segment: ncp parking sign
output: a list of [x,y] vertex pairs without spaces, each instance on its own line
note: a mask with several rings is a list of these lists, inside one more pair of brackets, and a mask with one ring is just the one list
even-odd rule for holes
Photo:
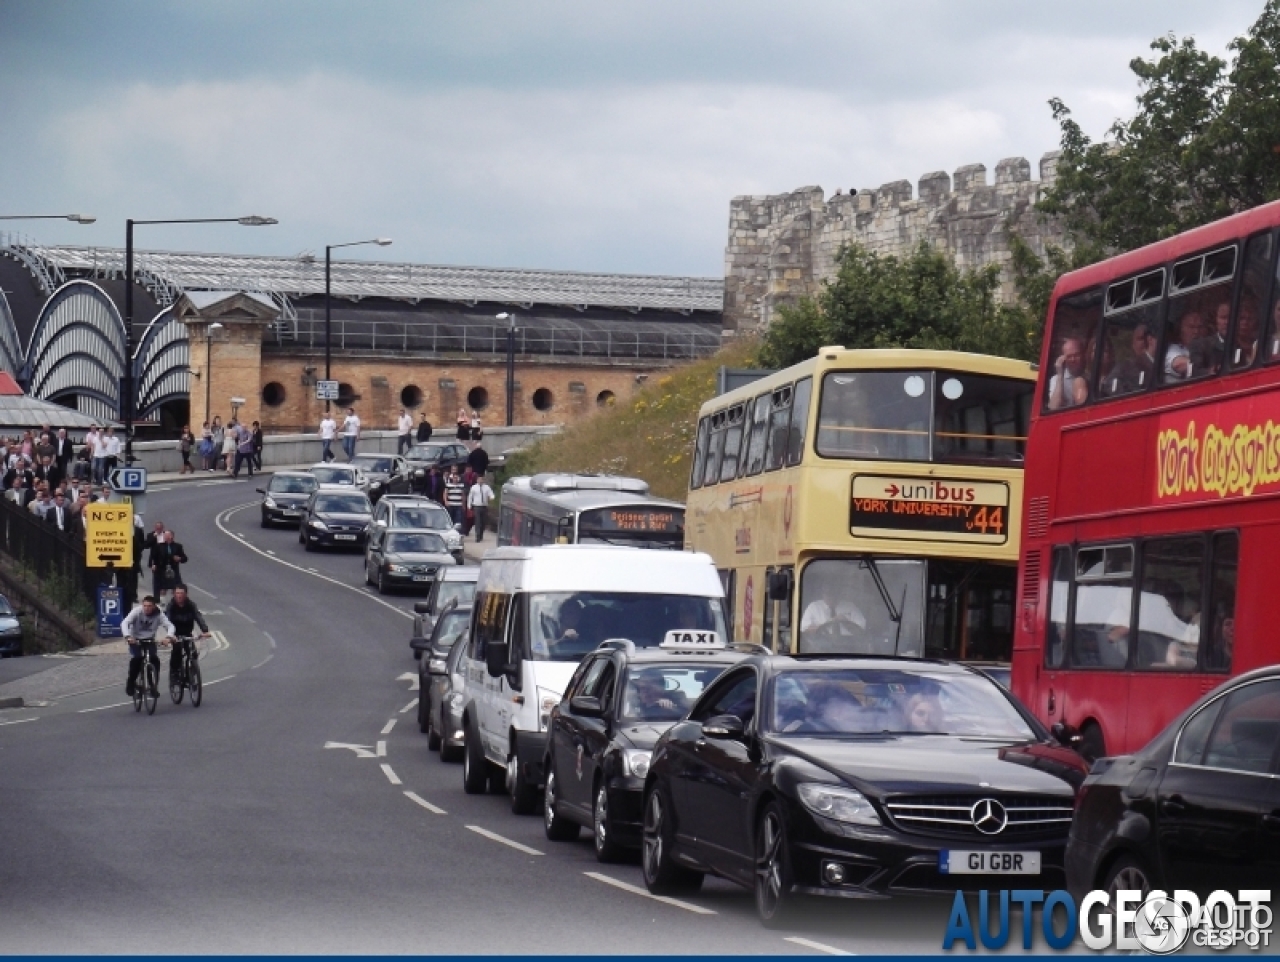
[[122,637],[121,625],[124,617],[123,606],[123,590],[117,586],[99,585],[97,589],[97,632],[100,638]]

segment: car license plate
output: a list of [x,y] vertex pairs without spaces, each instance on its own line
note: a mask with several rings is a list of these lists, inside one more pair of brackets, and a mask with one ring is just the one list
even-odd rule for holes
[[301,511],[296,509],[283,509],[282,514],[285,516],[292,516],[296,517],[301,515]]
[[939,854],[939,870],[941,874],[960,875],[1038,875],[1041,871],[1041,853],[1032,851],[1016,851],[1012,852],[986,851],[942,850]]
[[430,580],[431,576],[422,574],[414,575],[412,580],[415,582],[426,582]]
[[353,541],[356,540],[356,535],[352,534],[335,534],[334,536],[335,540]]

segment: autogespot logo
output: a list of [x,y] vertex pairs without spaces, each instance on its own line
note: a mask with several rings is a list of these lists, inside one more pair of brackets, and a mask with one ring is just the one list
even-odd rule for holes
[[[1022,948],[1032,950],[1038,913],[1040,932],[1047,947],[1064,951],[1077,940],[1094,951],[1144,951],[1154,955],[1170,955],[1190,944],[1197,949],[1229,949],[1240,945],[1255,950],[1269,947],[1273,919],[1270,890],[1214,891],[1202,904],[1195,893],[1178,889],[1171,894],[1156,890],[1145,897],[1138,891],[1119,891],[1114,894],[1093,890],[1077,905],[1067,891],[1015,890],[977,891],[977,912],[972,914],[966,892],[956,891],[942,947],[950,952],[958,941],[975,951],[979,943],[988,950],[1004,950],[1011,936],[1011,909],[1021,906]],[[978,825],[980,801],[973,812],[974,824]]]

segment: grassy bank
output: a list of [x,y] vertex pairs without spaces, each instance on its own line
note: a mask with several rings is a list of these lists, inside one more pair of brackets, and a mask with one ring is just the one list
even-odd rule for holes
[[511,457],[506,472],[507,477],[549,471],[608,473],[639,477],[649,482],[655,495],[681,500],[685,497],[698,410],[714,394],[719,366],[751,367],[758,345],[753,341],[737,341],[712,356],[653,376],[643,389],[557,435]]

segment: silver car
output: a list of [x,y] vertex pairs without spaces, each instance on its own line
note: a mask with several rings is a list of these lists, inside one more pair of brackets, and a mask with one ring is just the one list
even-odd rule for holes
[[315,477],[320,488],[358,491],[367,495],[369,491],[369,478],[357,465],[331,463],[316,464],[305,470]]
[[446,509],[431,499],[419,496],[397,495],[387,495],[379,500],[375,508],[372,523],[373,529],[411,528],[432,530],[444,539],[448,550],[457,564],[463,564],[463,537]]

